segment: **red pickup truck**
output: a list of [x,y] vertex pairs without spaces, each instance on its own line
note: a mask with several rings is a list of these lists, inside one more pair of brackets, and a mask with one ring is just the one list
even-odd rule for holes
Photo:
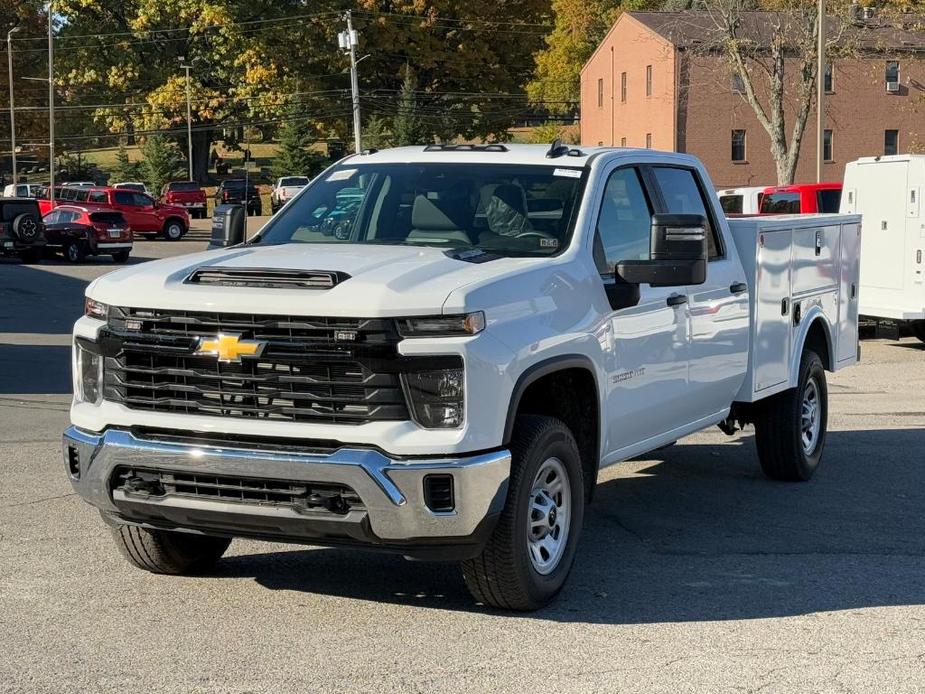
[[207,199],[206,194],[202,187],[195,181],[173,181],[166,184],[161,191],[161,198],[164,203],[186,208],[192,217],[202,219],[207,217]]
[[[188,232],[190,215],[185,208],[162,203],[145,194],[130,190],[105,187],[83,187],[55,186],[55,204],[77,203],[83,207],[112,209],[122,213],[133,232],[151,238],[159,234],[171,241],[178,241]],[[39,205],[43,216],[53,209],[46,189],[39,194]]]

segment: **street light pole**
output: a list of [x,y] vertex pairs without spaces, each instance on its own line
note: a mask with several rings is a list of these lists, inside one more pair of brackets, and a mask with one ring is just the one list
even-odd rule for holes
[[53,79],[54,75],[53,60],[53,2],[49,2],[48,9],[48,83],[49,105],[49,201],[51,209],[55,208],[54,191],[54,179],[55,159],[54,136],[54,83]]
[[17,177],[16,144],[15,114],[14,99],[13,74],[12,47],[12,34],[18,32],[22,26],[16,26],[8,31],[7,38],[8,61],[10,116],[11,138],[12,166],[12,181],[14,185],[18,182]]
[[345,13],[344,18],[347,24],[347,29],[338,36],[340,48],[349,52],[352,101],[354,138],[355,142],[355,153],[362,152],[360,103],[359,96],[356,51],[358,40],[357,34],[352,25],[352,15],[348,9]]
[[817,182],[822,182],[823,178],[824,154],[824,126],[825,72],[825,19],[824,0],[818,0],[817,29],[817,106],[816,110],[817,140],[817,150],[816,173]]
[[[193,173],[193,149],[191,123],[191,108],[190,85],[190,65],[181,64],[181,68],[185,70],[186,86],[186,100],[187,122],[188,148],[188,158],[189,180],[194,180]],[[183,62],[183,56],[179,59]]]

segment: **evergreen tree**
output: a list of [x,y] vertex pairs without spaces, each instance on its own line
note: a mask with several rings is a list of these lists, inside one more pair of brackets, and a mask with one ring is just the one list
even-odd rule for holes
[[174,143],[159,135],[155,135],[147,138],[141,150],[143,158],[141,170],[145,182],[151,191],[158,195],[164,184],[168,182],[184,176],[184,160]]
[[416,82],[409,66],[406,64],[404,80],[399,95],[396,114],[392,121],[392,138],[394,146],[399,146],[423,144],[426,137],[424,128],[421,121],[416,93]]
[[381,149],[389,147],[391,138],[388,129],[388,125],[384,119],[374,115],[369,118],[363,127],[362,134],[362,144],[364,149]]
[[323,157],[309,148],[316,140],[316,134],[313,126],[305,118],[294,118],[284,123],[280,131],[278,153],[273,162],[273,174],[278,177],[293,175],[313,176],[324,164]]
[[141,165],[137,162],[131,162],[129,158],[128,152],[124,145],[120,143],[116,156],[116,162],[111,171],[111,178],[112,182],[132,181],[138,180],[141,176]]

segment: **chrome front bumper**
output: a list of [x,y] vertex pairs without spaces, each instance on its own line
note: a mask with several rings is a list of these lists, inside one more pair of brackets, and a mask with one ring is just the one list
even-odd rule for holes
[[[328,454],[285,449],[264,450],[207,443],[201,445],[141,438],[126,430],[112,429],[98,435],[71,426],[64,434],[64,461],[72,486],[78,494],[113,520],[203,533],[220,529],[222,534],[287,539],[335,538],[339,536],[372,544],[439,543],[444,540],[468,538],[485,532],[505,504],[511,457],[506,450],[464,457],[446,457],[418,460],[394,460],[375,450],[342,448]],[[365,509],[340,516],[330,513],[321,519],[289,507],[168,495],[149,499],[128,498],[122,491],[110,489],[114,470],[121,466],[209,475],[349,485],[360,498]],[[435,514],[424,502],[424,477],[432,474],[452,475],[456,509]],[[313,524],[323,528],[320,533],[312,533]]]

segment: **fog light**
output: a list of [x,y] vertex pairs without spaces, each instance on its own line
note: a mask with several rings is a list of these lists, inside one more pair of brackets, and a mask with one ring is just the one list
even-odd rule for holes
[[78,372],[76,397],[79,402],[98,404],[102,398],[102,380],[103,360],[102,356],[89,351],[77,344],[77,368]]
[[417,423],[426,428],[453,428],[462,425],[464,414],[464,372],[462,368],[433,371],[427,371],[405,374],[403,378],[412,416]]

